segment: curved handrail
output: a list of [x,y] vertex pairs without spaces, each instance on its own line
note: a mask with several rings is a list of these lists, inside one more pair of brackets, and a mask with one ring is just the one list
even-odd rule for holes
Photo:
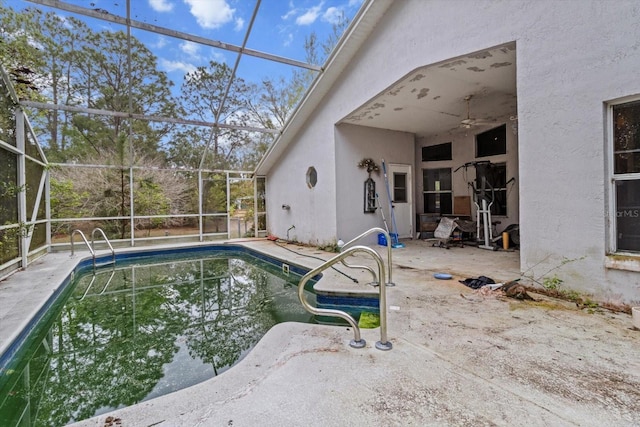
[[[385,277],[384,264],[379,254],[374,250],[365,246],[354,246],[326,261],[303,276],[298,285],[298,296],[304,308],[309,312],[315,315],[325,315],[335,317],[339,317],[347,321],[354,330],[354,340],[350,341],[350,346],[356,348],[363,348],[366,344],[365,340],[361,338],[360,329],[354,318],[344,311],[333,309],[323,309],[311,306],[306,299],[304,293],[305,285],[308,280],[336,263],[357,252],[364,252],[370,254],[374,259],[378,266],[378,277],[382,278]],[[386,310],[386,286],[379,286],[379,300],[380,332],[381,336],[380,341],[376,342],[376,348],[383,350],[390,350],[392,345],[387,339]]]
[[114,266],[111,272],[111,274],[105,285],[98,295],[103,295],[107,288],[110,284],[112,280],[115,275],[115,266]]
[[73,239],[75,234],[79,234],[91,253],[93,260],[93,266],[95,270],[95,252],[93,248],[89,243],[87,239],[82,231],[78,229],[74,229],[70,237],[71,252],[70,256],[73,257],[74,255],[74,241]]
[[[88,295],[89,291],[93,285],[97,278],[97,276],[96,271],[94,271],[92,279],[90,283],[85,290],[82,296],[78,298],[79,297],[75,298],[80,301],[84,300],[87,295]],[[103,287],[101,291],[97,294],[92,294],[95,295],[102,295],[106,290],[110,284],[115,275],[115,264],[112,268],[110,276]]]
[[95,233],[98,232],[101,234],[104,240],[107,244],[112,254],[112,262],[115,263],[115,253],[114,249],[111,244],[106,235],[102,229],[98,227],[97,227],[92,230],[91,239],[91,245],[94,249],[95,251],[94,243]]
[[369,271],[372,275],[372,280],[369,284],[369,285],[374,286],[378,286],[379,282],[378,278],[374,269],[367,265],[362,265],[348,264],[343,260],[341,260],[341,263],[346,267],[354,269],[363,269]]
[[77,300],[80,301],[84,300],[89,291],[96,279],[96,276],[95,271],[94,273],[91,280],[89,284],[80,298],[76,297]]
[[[356,241],[363,238],[368,235],[375,233],[383,233],[385,236],[387,244],[387,260],[388,280],[386,284],[388,286],[396,286],[392,279],[392,257],[391,242],[389,233],[385,230],[378,227],[374,227],[364,232],[343,245],[341,249],[345,248]],[[374,281],[378,281],[375,276],[375,272],[370,267],[366,266],[362,266],[348,265],[343,260],[343,264],[348,267],[355,268],[363,268],[369,270],[374,276]]]

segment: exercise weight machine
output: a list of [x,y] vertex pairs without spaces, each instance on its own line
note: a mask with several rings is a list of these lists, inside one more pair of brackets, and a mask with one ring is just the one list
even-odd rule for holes
[[495,194],[493,186],[487,180],[488,173],[491,166],[490,161],[475,161],[466,163],[455,170],[455,172],[462,168],[475,167],[476,173],[476,178],[475,182],[467,182],[473,193],[473,200],[476,207],[476,238],[478,242],[478,247],[485,249],[494,250],[492,243],[493,239],[493,225],[491,215],[491,209],[495,199]]

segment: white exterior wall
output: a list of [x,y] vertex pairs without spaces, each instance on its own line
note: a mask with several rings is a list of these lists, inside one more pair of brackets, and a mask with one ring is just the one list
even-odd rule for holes
[[[608,2],[580,0],[555,1],[403,0],[394,3],[354,58],[324,105],[319,108],[304,134],[268,178],[270,224],[279,235],[290,222],[282,222],[275,206],[294,199],[308,214],[309,227],[319,227],[309,237],[336,236],[336,206],[334,124],[346,115],[413,69],[509,42],[516,41],[517,60],[519,189],[520,199],[521,268],[525,274],[541,281],[544,276],[558,275],[567,287],[595,293],[596,297],[624,301],[640,301],[640,274],[605,268],[607,229],[607,177],[605,173],[608,151],[605,139],[604,103],[609,100],[640,93],[640,80],[637,73],[640,62],[640,5],[635,1]],[[317,165],[321,186],[312,198],[304,183],[304,173],[311,162]],[[353,197],[360,202],[362,193],[359,187]],[[298,211],[292,203],[291,215]]]
[[[336,241],[336,208],[335,145],[333,131],[335,122],[325,109],[317,114],[313,122],[308,123],[268,175],[266,180],[267,226],[268,233],[281,238],[317,245],[323,245]],[[312,166],[317,170],[317,185],[313,188],[308,188],[306,181],[307,169]],[[282,205],[289,205],[290,209],[282,209]],[[291,226],[295,227],[287,235],[287,231]]]
[[[385,228],[380,212],[370,213],[364,213],[364,181],[369,177],[365,169],[359,169],[357,165],[363,158],[371,158],[376,162],[380,169],[379,173],[372,172],[371,177],[375,182],[380,203],[384,210],[388,226],[391,227],[391,220],[381,160],[384,159],[387,166],[392,163],[414,165],[414,135],[410,133],[378,129],[344,124],[336,127],[337,179],[338,184],[337,197],[338,238],[346,242],[374,227]],[[368,242],[376,242],[377,237],[372,235]]]
[[[640,14],[637,3],[617,1],[614,8],[609,2],[593,2],[574,8],[567,8],[560,14],[538,9],[527,11],[534,14],[530,19],[545,19],[547,23],[532,34],[523,34],[518,41],[518,90],[521,209],[521,240],[527,243],[521,256],[521,269],[537,278],[556,267],[549,275],[557,274],[569,287],[593,293],[599,297],[613,300],[640,301],[640,274],[611,270],[604,268],[607,247],[607,177],[604,169],[610,152],[605,137],[604,102],[640,92],[640,81],[636,72],[639,64]],[[538,46],[542,41],[549,44],[545,50]],[[575,260],[562,265],[565,260]]]

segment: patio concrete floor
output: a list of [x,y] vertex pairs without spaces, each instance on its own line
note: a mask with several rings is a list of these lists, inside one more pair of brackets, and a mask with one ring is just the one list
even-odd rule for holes
[[[348,345],[355,335],[349,327],[286,323],[274,326],[240,363],[219,376],[190,388],[77,423],[78,426],[345,426],[636,426],[640,425],[640,331],[633,329],[631,315],[601,310],[580,309],[574,304],[531,293],[537,301],[521,301],[505,297],[501,291],[472,290],[457,281],[467,277],[488,276],[500,283],[520,277],[518,251],[489,251],[473,247],[442,249],[422,241],[407,241],[405,248],[392,249],[394,287],[386,287],[389,351],[377,350],[375,344],[380,338],[380,328],[361,330],[367,347],[355,350]],[[0,284],[0,352],[29,311],[19,299],[27,286],[33,289],[27,294],[47,296],[51,291],[37,277],[51,278],[64,272],[59,263],[63,254],[50,254],[31,268],[13,275]],[[312,268],[334,255],[311,247],[260,240],[244,243],[254,249]],[[368,272],[337,267],[358,279],[358,285],[330,268],[316,286],[326,289],[372,290]],[[438,271],[453,274],[450,280],[437,280],[432,275]],[[357,263],[371,263],[367,256],[359,253]],[[386,258],[385,247],[375,246],[378,251]]]

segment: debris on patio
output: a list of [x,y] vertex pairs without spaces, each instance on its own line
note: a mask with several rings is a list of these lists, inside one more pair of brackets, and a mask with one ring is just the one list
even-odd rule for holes
[[504,295],[510,298],[524,300],[537,301],[528,294],[525,286],[519,283],[519,278],[506,283],[496,283],[493,279],[486,276],[480,276],[476,278],[468,278],[464,280],[459,280],[459,282],[477,291],[484,296],[495,295],[493,291],[501,290]]
[[537,301],[529,295],[526,290],[525,286],[519,283],[518,284],[518,280],[514,280],[509,282],[502,286],[502,290],[507,297],[523,300]]
[[484,286],[491,284],[495,284],[496,282],[492,279],[486,276],[480,276],[476,278],[468,278],[464,280],[460,280],[459,282],[473,289],[478,289]]

